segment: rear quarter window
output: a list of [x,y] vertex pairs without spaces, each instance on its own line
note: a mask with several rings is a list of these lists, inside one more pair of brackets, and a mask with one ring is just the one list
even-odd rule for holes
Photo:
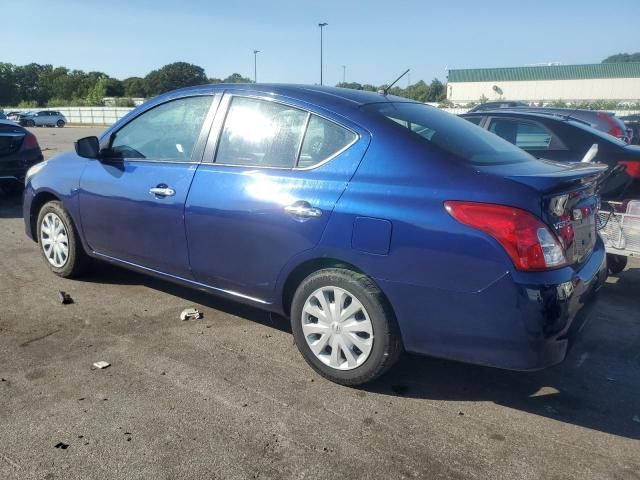
[[537,161],[534,157],[499,137],[473,124],[467,120],[426,105],[418,103],[385,102],[365,105],[361,107],[365,111],[385,117],[391,123],[400,125],[406,128],[419,138],[437,148],[453,155],[464,162],[480,166],[485,165],[508,164]]

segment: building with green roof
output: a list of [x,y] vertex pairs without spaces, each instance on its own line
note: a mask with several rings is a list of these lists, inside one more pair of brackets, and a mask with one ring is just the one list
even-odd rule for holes
[[463,103],[476,102],[483,98],[490,100],[519,100],[533,102],[560,100],[571,102],[606,100],[625,102],[636,102],[640,100],[640,63],[602,63],[598,64],[566,65],[542,65],[502,68],[456,69],[449,70],[447,92],[447,98],[455,103]]

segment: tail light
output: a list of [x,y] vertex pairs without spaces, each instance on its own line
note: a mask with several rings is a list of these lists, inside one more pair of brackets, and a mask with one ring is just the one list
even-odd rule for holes
[[39,145],[37,139],[34,134],[30,133],[32,132],[27,132],[23,140],[23,142],[21,148],[22,151],[33,149],[39,149]]
[[542,221],[527,211],[507,206],[481,203],[457,201],[446,201],[445,207],[449,214],[461,223],[485,232],[497,240],[505,250],[518,270],[527,271],[540,271],[558,268],[567,264],[564,250],[559,240]]
[[625,165],[626,169],[625,170],[628,175],[635,179],[640,179],[640,161],[638,160],[634,161],[633,159],[629,161],[618,161],[619,164]]
[[618,138],[626,141],[627,139],[626,133],[624,129],[613,119],[611,115],[602,112],[598,112],[597,116],[607,122],[610,128],[607,133]]

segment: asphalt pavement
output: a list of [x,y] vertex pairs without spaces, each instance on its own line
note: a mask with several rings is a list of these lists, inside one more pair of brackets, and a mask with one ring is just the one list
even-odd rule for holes
[[[0,197],[0,479],[163,479],[186,478],[227,479],[263,478],[328,479],[362,478],[495,479],[640,479],[640,261],[632,261],[626,271],[608,279],[590,322],[564,364],[536,373],[511,372],[407,355],[386,377],[360,390],[335,385],[314,374],[296,351],[287,320],[218,298],[100,263],[81,280],[62,280],[49,272],[35,244],[24,235],[19,197]],[[71,148],[73,139],[98,133],[101,129],[68,127],[63,129],[34,129],[46,156]],[[203,320],[180,321],[181,310],[192,305],[204,313]],[[70,293],[74,303],[63,306],[57,298],[60,290]],[[91,368],[96,360],[112,364],[104,370]]]

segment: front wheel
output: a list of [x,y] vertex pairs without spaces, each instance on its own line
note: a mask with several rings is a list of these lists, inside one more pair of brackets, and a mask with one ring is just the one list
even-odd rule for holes
[[25,122],[25,126],[28,127],[35,127],[35,122],[32,120],[28,120]]
[[387,371],[395,362],[402,351],[402,344],[393,312],[378,287],[366,276],[353,271],[339,268],[319,270],[307,277],[299,286],[294,296],[291,311],[291,322],[295,343],[309,365],[321,375],[337,383],[354,386],[372,381]]
[[65,126],[65,122],[63,120],[59,120],[56,122],[56,126],[59,128],[63,128]]
[[77,277],[85,271],[89,263],[89,258],[84,250],[70,216],[59,201],[50,201],[43,206],[39,213],[37,223],[37,234],[41,252],[51,271],[61,277],[68,278]]

